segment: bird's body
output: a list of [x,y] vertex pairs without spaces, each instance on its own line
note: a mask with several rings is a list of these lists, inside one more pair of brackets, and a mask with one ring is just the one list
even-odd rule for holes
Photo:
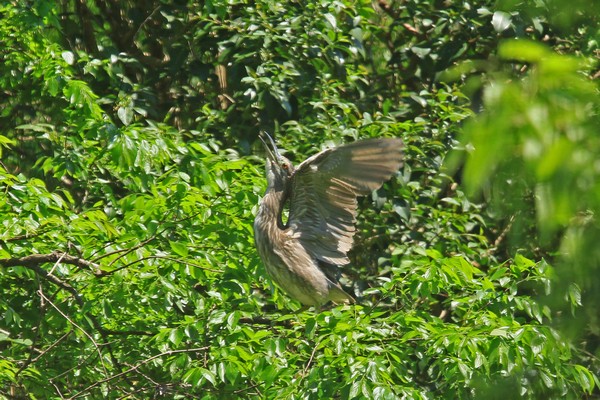
[[[343,265],[349,263],[347,253],[352,245],[358,195],[364,195],[376,189],[396,172],[402,163],[402,141],[398,139],[370,139],[323,151],[307,159],[296,168],[285,158],[280,155],[270,136],[273,150],[263,141],[267,147],[267,176],[268,186],[258,211],[254,224],[256,246],[267,271],[275,283],[293,298],[308,306],[318,306],[330,301],[336,302],[353,301],[352,297],[343,290],[335,278],[328,273],[327,265]],[[282,215],[284,208],[289,202],[289,214],[287,222],[283,223]]]
[[352,297],[342,290],[337,283],[332,281],[319,266],[318,260],[309,253],[298,239],[298,235],[289,227],[284,227],[281,221],[281,212],[283,192],[265,195],[254,224],[255,238],[262,238],[262,240],[256,239],[256,246],[270,277],[285,291],[293,298],[306,305],[318,305],[323,304],[330,300],[340,302],[347,300],[352,301]]

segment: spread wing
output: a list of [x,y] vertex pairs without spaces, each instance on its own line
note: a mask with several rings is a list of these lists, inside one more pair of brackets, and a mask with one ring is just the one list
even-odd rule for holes
[[348,264],[347,253],[352,246],[355,229],[355,221],[358,195],[365,195],[378,188],[398,170],[402,163],[402,151],[403,145],[401,139],[371,139],[357,142],[332,149],[325,150],[309,158],[299,165],[292,176],[290,195],[290,208],[287,226],[291,235],[299,240],[307,251],[314,257],[325,262],[339,265]]

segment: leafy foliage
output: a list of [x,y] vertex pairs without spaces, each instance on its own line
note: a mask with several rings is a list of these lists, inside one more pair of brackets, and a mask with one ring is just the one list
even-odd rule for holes
[[[294,3],[226,1],[196,2],[12,1],[0,7],[0,157],[0,352],[0,398],[208,398],[219,397],[326,398],[576,398],[597,396],[600,347],[597,314],[598,210],[598,87],[588,76],[598,72],[594,4],[585,13],[560,7],[560,1],[537,2],[534,6],[504,2],[386,2],[314,1]],[[344,280],[361,302],[322,310],[305,310],[270,285],[254,249],[252,223],[265,184],[259,147],[253,143],[260,128],[271,131],[296,163],[321,148],[366,137],[398,136],[406,143],[406,165],[385,187],[362,200],[352,266]]]

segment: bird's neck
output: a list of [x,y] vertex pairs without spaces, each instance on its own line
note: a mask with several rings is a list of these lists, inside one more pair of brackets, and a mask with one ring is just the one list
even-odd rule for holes
[[257,215],[265,222],[269,222],[277,225],[280,229],[284,229],[284,225],[282,219],[282,214],[285,202],[287,198],[284,191],[271,190],[266,193],[263,198]]

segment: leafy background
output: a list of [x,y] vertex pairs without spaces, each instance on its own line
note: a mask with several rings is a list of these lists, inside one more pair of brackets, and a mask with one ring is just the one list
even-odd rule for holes
[[[368,1],[247,2],[243,1],[10,1],[0,4],[0,288],[0,397],[11,398],[476,398],[598,398],[600,366],[599,270],[600,142],[598,135],[598,3],[583,1]],[[406,145],[406,165],[385,187],[360,201],[359,229],[346,282],[360,299],[358,305],[306,311],[271,285],[253,247],[252,221],[265,186],[262,148],[255,141],[260,129],[273,133],[292,161],[299,162],[323,148],[367,137],[402,137]]]

